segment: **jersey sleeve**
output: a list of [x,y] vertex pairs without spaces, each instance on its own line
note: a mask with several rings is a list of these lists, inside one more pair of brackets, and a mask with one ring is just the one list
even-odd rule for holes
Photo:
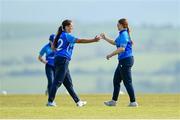
[[120,36],[118,36],[117,40],[115,42],[117,46],[121,47],[126,48],[127,45],[129,40],[129,36],[127,32],[123,32]]
[[45,54],[46,48],[45,46],[40,50],[39,55],[42,56]]
[[78,38],[77,38],[70,34],[66,34],[67,41],[71,43],[76,43],[76,42]]

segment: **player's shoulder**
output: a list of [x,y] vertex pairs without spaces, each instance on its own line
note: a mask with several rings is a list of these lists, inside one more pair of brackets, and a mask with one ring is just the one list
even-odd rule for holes
[[46,43],[44,47],[46,48],[50,47],[50,43],[47,43],[47,45]]
[[122,31],[123,32],[119,35],[122,37],[120,37],[122,40],[129,41],[129,34],[127,30],[126,30]]
[[62,40],[63,38],[67,38],[69,35],[70,34],[66,32],[62,32],[61,35]]
[[72,37],[73,35],[71,33],[63,32],[63,35],[67,37]]
[[124,36],[128,36],[128,31],[127,30],[123,30],[123,31],[119,33]]
[[47,49],[50,47],[50,44],[48,43],[44,45],[42,49],[46,50]]

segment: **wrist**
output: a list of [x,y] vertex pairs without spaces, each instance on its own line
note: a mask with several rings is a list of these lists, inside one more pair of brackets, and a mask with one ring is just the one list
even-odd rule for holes
[[93,41],[91,42],[97,42],[96,38],[95,38],[91,40]]
[[104,39],[105,40],[107,41],[108,40],[105,36]]
[[114,51],[114,52],[110,54],[111,57],[117,55],[118,53]]
[[112,53],[107,56],[111,57],[113,56],[113,53]]

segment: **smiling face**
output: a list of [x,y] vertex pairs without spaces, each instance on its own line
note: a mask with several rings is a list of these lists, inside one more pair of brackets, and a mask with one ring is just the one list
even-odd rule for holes
[[65,31],[69,33],[71,33],[73,30],[73,25],[71,21],[70,25],[65,26]]

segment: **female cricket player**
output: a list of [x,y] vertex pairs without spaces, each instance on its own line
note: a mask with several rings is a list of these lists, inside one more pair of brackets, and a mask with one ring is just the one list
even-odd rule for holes
[[54,101],[56,93],[58,88],[63,84],[71,96],[78,107],[80,107],[84,106],[87,102],[85,101],[81,101],[75,92],[73,88],[73,85],[70,73],[68,66],[71,59],[72,54],[75,42],[76,43],[89,43],[96,42],[100,40],[100,37],[96,36],[95,38],[91,39],[81,39],[77,38],[70,34],[71,33],[72,33],[73,28],[73,24],[71,20],[64,20],[58,30],[57,34],[53,43],[53,46],[56,51],[55,58],[55,78],[50,92],[48,101],[47,106],[56,106],[56,104]]
[[102,39],[103,39],[109,43],[116,46],[118,48],[106,57],[108,61],[112,56],[118,55],[118,61],[119,61],[118,65],[114,74],[113,82],[114,90],[112,98],[112,100],[104,102],[105,105],[110,106],[116,106],[119,94],[120,88],[120,83],[123,81],[124,84],[129,96],[130,100],[129,106],[134,107],[138,106],[138,104],[137,104],[134,91],[132,81],[131,69],[134,63],[134,60],[132,52],[132,44],[133,44],[130,37],[130,32],[128,24],[127,19],[123,18],[118,21],[117,27],[119,31],[119,35],[116,39],[115,41],[109,38],[103,33],[101,35]]
[[[46,93],[47,94],[49,95],[53,80],[54,80],[55,71],[54,66],[54,56],[55,54],[51,47],[52,47],[53,42],[55,37],[55,34],[51,34],[49,38],[49,43],[44,46],[41,50],[39,54],[39,55],[38,59],[43,63],[45,64],[45,68],[46,76],[48,81]],[[43,59],[44,53],[46,56],[46,60]]]

